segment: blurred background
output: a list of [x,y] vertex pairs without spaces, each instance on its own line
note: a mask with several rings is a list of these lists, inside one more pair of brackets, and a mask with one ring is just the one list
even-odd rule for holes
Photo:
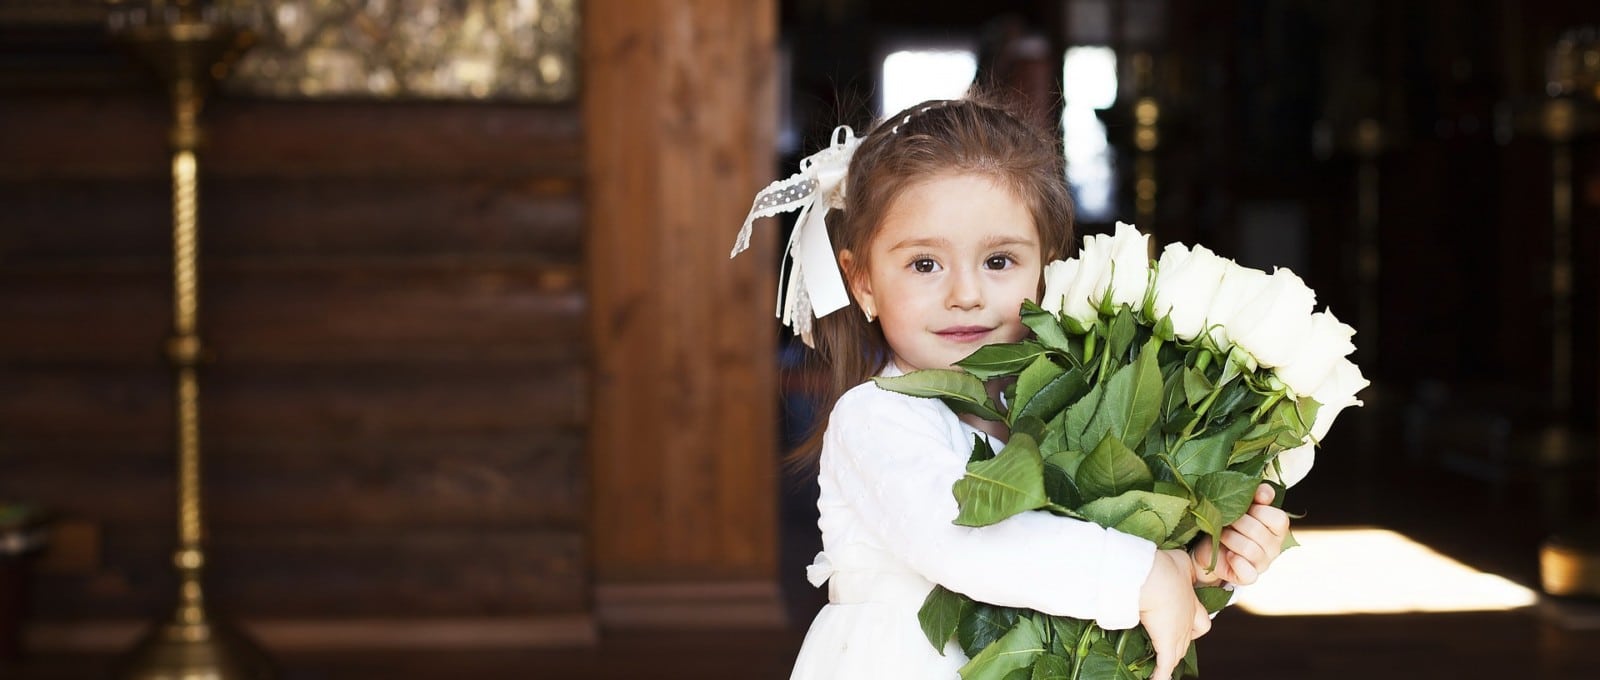
[[[780,456],[815,420],[805,389],[819,377],[771,314],[785,219],[758,223],[752,254],[724,257],[757,189],[790,173],[842,123],[864,133],[880,115],[978,86],[1006,97],[1061,137],[1082,234],[1133,221],[1159,243],[1200,243],[1252,267],[1290,266],[1357,335],[1354,359],[1373,382],[1328,438],[1312,475],[1289,496],[1304,543],[1222,617],[1201,648],[1205,678],[1599,676],[1600,547],[1600,475],[1595,454],[1600,292],[1600,8],[1583,0],[917,0],[0,0],[0,678],[101,678],[139,665],[127,655],[143,632],[171,615],[195,563],[172,559],[202,517],[207,612],[246,631],[283,677],[783,677],[824,594],[802,578],[817,547],[814,481],[781,469]],[[198,372],[196,476],[179,475],[186,366]],[[199,245],[174,250],[187,228]]]

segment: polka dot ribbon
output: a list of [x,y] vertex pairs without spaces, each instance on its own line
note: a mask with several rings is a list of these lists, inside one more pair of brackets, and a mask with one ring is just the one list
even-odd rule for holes
[[829,146],[801,161],[799,172],[786,179],[774,182],[758,193],[737,237],[730,258],[747,249],[755,220],[799,209],[796,225],[784,250],[784,259],[788,264],[787,275],[780,282],[777,316],[810,346],[814,346],[812,331],[813,321],[846,306],[849,300],[827,231],[825,217],[829,207],[841,208],[846,174],[853,154],[860,142],[849,126],[840,126],[834,130]]

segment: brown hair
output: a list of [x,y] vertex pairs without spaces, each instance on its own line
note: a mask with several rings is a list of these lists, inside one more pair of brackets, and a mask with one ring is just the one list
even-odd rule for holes
[[[1065,178],[1060,142],[997,102],[971,97],[960,100],[937,100],[915,105],[879,123],[861,142],[849,166],[842,209],[831,210],[826,219],[834,252],[849,250],[855,258],[853,266],[865,272],[869,247],[896,196],[915,185],[941,175],[975,174],[989,177],[1025,201],[1041,240],[1043,261],[1065,258],[1072,240],[1073,209]],[[892,354],[879,326],[866,321],[859,309],[844,309],[816,320],[813,330],[817,358],[828,368],[828,380],[817,389],[818,413],[829,414],[841,394],[882,371]],[[827,422],[826,414],[815,423],[812,432],[787,458],[792,469],[812,469],[819,454]]]

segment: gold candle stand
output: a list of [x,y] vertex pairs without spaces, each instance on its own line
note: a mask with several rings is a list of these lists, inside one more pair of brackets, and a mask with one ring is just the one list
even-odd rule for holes
[[178,602],[170,620],[158,622],[130,653],[115,675],[131,680],[265,680],[276,676],[269,661],[246,637],[208,616],[202,585],[205,560],[201,492],[198,365],[202,347],[197,331],[198,299],[198,153],[202,136],[198,116],[213,85],[255,38],[252,32],[231,20],[239,18],[192,0],[149,0],[145,2],[113,5],[109,18],[112,32],[155,68],[168,89],[174,117],[172,129],[174,334],[166,348],[176,373],[178,545],[173,558],[179,582]]

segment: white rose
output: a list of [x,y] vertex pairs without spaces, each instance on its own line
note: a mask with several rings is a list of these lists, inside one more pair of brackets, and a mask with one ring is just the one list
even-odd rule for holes
[[1313,466],[1315,458],[1315,445],[1309,442],[1296,448],[1281,452],[1278,457],[1276,466],[1268,466],[1265,476],[1267,480],[1276,481],[1287,487],[1291,487],[1306,477]]
[[1350,406],[1362,406],[1363,402],[1355,398],[1356,394],[1371,383],[1361,373],[1358,367],[1347,359],[1341,358],[1335,361],[1332,369],[1316,390],[1310,396],[1321,405],[1311,429],[1310,437],[1319,443],[1325,436],[1341,411]]
[[1309,395],[1318,389],[1333,368],[1334,362],[1353,352],[1355,348],[1351,340],[1355,330],[1335,318],[1329,310],[1311,315],[1309,331],[1302,351],[1290,362],[1277,368],[1274,374],[1297,395]]
[[1043,275],[1044,279],[1044,292],[1040,302],[1040,307],[1045,310],[1058,315],[1063,311],[1064,299],[1071,286],[1079,266],[1079,260],[1075,258],[1063,261],[1059,259],[1046,265]]
[[1258,294],[1269,278],[1265,272],[1230,262],[1225,266],[1224,274],[1207,311],[1205,323],[1215,348],[1220,352],[1226,352],[1233,344],[1227,332],[1227,327],[1235,316]]
[[1196,245],[1192,251],[1177,242],[1165,247],[1158,263],[1151,317],[1156,320],[1169,315],[1176,337],[1186,341],[1192,340],[1204,331],[1207,313],[1222,281],[1223,276],[1231,262],[1216,255],[1204,246]]
[[1091,290],[1091,294],[1096,302],[1104,300],[1109,289],[1113,307],[1124,305],[1136,309],[1142,309],[1149,279],[1149,236],[1141,233],[1132,225],[1118,222],[1113,235],[1109,237],[1100,236],[1098,247],[1105,249],[1108,264]]
[[1290,364],[1302,352],[1310,327],[1310,318],[1315,302],[1315,293],[1296,275],[1289,269],[1280,268],[1275,270],[1256,296],[1243,306],[1225,323],[1229,339],[1249,353],[1263,366],[1271,368]]
[[1063,300],[1061,310],[1064,315],[1074,318],[1086,327],[1093,324],[1099,316],[1098,307],[1102,297],[1094,293],[1095,284],[1109,267],[1109,239],[1095,236],[1086,237],[1076,259],[1077,265],[1070,270],[1072,274],[1062,293]]

